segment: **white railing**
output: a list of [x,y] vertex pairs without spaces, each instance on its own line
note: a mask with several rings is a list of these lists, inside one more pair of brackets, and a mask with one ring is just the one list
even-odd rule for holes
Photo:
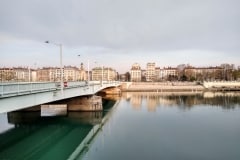
[[[14,96],[42,92],[52,91],[61,89],[60,83],[58,82],[35,82],[33,83],[23,82],[21,83],[0,83],[0,98]],[[65,82],[64,85],[64,90],[67,89],[80,87],[93,86],[93,87],[98,85],[98,87],[101,83],[100,81],[89,81],[91,82],[83,81],[75,81],[73,82]],[[119,82],[113,81],[105,81],[101,84],[105,84],[107,86],[116,86],[120,84]]]
[[18,95],[34,93],[47,91],[56,90],[57,88],[56,83],[52,82],[47,82],[49,83],[8,83],[0,84],[0,96],[3,97],[13,96]]

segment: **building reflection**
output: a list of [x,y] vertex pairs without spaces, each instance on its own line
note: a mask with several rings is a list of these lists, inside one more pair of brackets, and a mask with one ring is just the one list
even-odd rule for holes
[[133,94],[135,95],[132,95],[132,97],[130,101],[132,105],[133,109],[138,110],[140,110],[141,109],[142,99],[141,95],[137,94]]
[[147,110],[150,112],[155,112],[156,111],[158,96],[157,95],[153,95],[151,94],[146,96],[147,102]]
[[[198,92],[167,92],[163,93],[147,92],[125,92],[127,93],[123,93],[122,97],[128,100],[129,100],[132,105],[133,109],[137,110],[141,110],[142,108],[140,107],[146,107],[149,112],[155,112],[158,106],[159,107],[171,107],[176,106],[180,108],[181,109],[189,109],[195,106],[200,105],[220,106],[224,109],[231,109],[240,106],[240,92],[202,92],[204,93]],[[145,104],[146,101],[146,106]]]

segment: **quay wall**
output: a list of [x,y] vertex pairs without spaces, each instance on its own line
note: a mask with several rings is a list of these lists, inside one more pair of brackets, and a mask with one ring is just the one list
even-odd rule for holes
[[240,91],[240,82],[232,81],[227,81],[223,82],[205,82],[202,84],[198,84],[194,82],[123,82],[121,86],[121,91],[138,92],[144,91],[149,92],[175,92],[188,91],[192,92],[201,91]]
[[156,92],[160,92],[177,91],[203,91],[205,88],[201,85],[197,85],[196,83],[190,82],[125,82],[128,84],[123,84],[121,88],[122,91],[132,91],[134,92],[143,91],[152,92],[150,91]]
[[205,81],[203,84],[204,87],[207,88],[237,88],[235,89],[239,88],[240,90],[240,82],[238,81],[223,81],[209,82]]

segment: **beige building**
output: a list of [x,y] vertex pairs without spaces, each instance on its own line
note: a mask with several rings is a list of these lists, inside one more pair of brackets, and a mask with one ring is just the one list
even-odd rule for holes
[[92,69],[92,80],[95,81],[102,81],[100,80],[107,81],[111,81],[116,80],[117,76],[117,74],[115,70],[111,68],[107,67],[96,67]]
[[44,67],[40,69],[37,69],[36,73],[37,79],[37,81],[51,81],[49,80],[54,81],[60,81],[60,76],[58,77],[54,77],[56,76],[55,74],[55,70],[54,72],[55,68],[57,71],[57,68],[48,67]]
[[77,67],[69,66],[64,66],[64,74],[63,78],[64,76],[64,81],[77,81],[79,78],[79,69]]
[[161,72],[160,67],[156,67],[155,70],[155,74],[156,76],[155,81],[161,81],[160,72]]
[[188,79],[188,80],[192,77],[196,80],[219,80],[224,79],[224,76],[225,78],[227,74],[224,73],[227,73],[223,71],[225,71],[224,68],[218,67],[188,67],[184,69],[184,72]]
[[31,69],[31,82],[36,82],[37,80],[37,70],[33,69]]
[[160,70],[160,79],[164,80],[168,80],[170,76],[171,77],[175,77],[178,76],[178,72],[177,68],[167,67],[166,69],[164,66],[164,68]]
[[155,63],[147,63],[146,74],[146,81],[148,82],[155,81],[156,77],[155,67]]
[[15,73],[15,81],[21,81],[25,82],[27,81],[31,81],[31,70],[30,68],[18,67],[17,68],[13,68],[13,69]]
[[29,82],[35,80],[36,80],[36,75],[34,78],[33,75],[34,77],[33,71],[35,71],[31,69],[26,67],[15,67],[13,68],[0,68],[0,77],[1,81],[12,81],[25,82]]
[[[51,81],[56,82],[61,80],[61,69],[58,67],[45,67],[40,69],[39,69],[36,71],[37,81]],[[77,67],[69,66],[64,66],[63,71],[63,81],[75,81],[79,80],[79,69]]]
[[8,81],[14,81],[16,77],[16,75],[13,69],[14,68],[0,68],[0,78],[1,82]]
[[83,64],[82,62],[79,70],[79,75],[78,80],[83,81],[87,80],[87,74],[83,66]]
[[130,73],[131,81],[134,82],[140,82],[141,80],[142,75],[141,70],[141,68],[139,64],[138,63],[134,63],[132,66]]

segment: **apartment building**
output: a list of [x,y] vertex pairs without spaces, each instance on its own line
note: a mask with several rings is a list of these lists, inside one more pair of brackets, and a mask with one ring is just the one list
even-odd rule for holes
[[130,73],[131,81],[134,82],[140,82],[142,79],[141,67],[140,66],[138,63],[134,63],[132,66]]
[[225,75],[224,74],[224,69],[220,67],[197,67],[199,68],[193,67],[188,67],[184,69],[184,72],[188,80],[192,79],[197,80],[217,80],[224,79]]
[[[37,81],[51,81],[56,82],[61,80],[61,68],[57,67],[44,67],[42,68],[37,70],[37,74],[36,72],[37,77]],[[79,69],[77,67],[69,66],[64,66],[63,71],[63,81],[75,81],[79,80]]]
[[12,68],[0,68],[0,80],[1,82],[6,81],[12,81],[25,82],[36,81],[36,70],[25,67],[16,67]]
[[14,68],[0,68],[0,76],[1,82],[8,81],[12,81],[16,79],[16,74],[14,70],[12,69]]
[[54,70],[58,68],[44,67],[42,68],[37,70],[36,74],[37,78],[37,81],[51,81],[49,80],[54,81],[60,81],[60,75],[57,79],[57,77],[55,77],[55,72]]
[[161,73],[160,75],[161,72],[160,67],[156,67],[155,70],[155,74],[156,76],[155,81],[161,81],[161,76],[160,78]]
[[15,67],[17,68],[13,68],[13,70],[15,73],[15,81],[31,81],[31,70],[30,68],[22,67]]
[[171,80],[173,78],[178,76],[178,69],[176,68],[168,67],[164,67],[164,68],[160,70],[160,79],[163,80]]
[[117,76],[117,74],[115,70],[109,67],[96,67],[92,69],[92,80],[95,81],[102,81],[100,80],[107,81],[111,81],[116,80]]
[[81,63],[81,65],[79,69],[79,75],[78,80],[83,81],[87,80],[87,75],[86,71],[83,66],[83,63]]
[[156,77],[155,67],[155,63],[147,63],[146,72],[146,81],[148,82],[155,81]]
[[79,69],[77,67],[69,66],[64,66],[64,72],[63,76],[64,74],[63,78],[64,76],[64,81],[77,81],[78,80],[80,76],[79,75]]

